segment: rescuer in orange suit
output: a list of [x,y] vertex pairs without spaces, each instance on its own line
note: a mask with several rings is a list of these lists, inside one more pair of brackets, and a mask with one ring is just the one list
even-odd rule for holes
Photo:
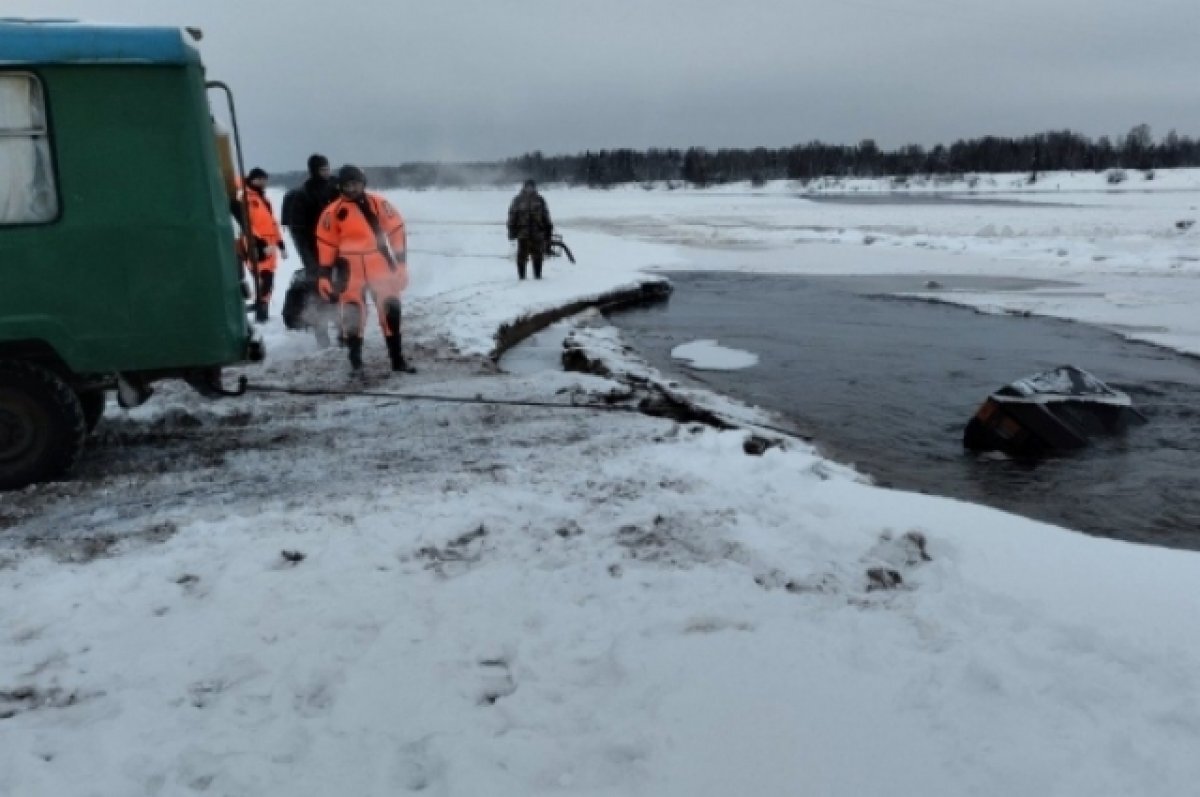
[[399,212],[382,196],[365,191],[366,177],[361,169],[348,165],[340,169],[338,176],[341,195],[322,211],[316,232],[319,263],[318,292],[327,301],[337,301],[340,307],[341,328],[346,344],[352,369],[357,372],[362,366],[362,347],[365,322],[365,292],[369,290],[375,303],[393,371],[412,373],[416,370],[407,364],[401,350],[401,294],[408,282],[405,224]]
[[[250,171],[246,179],[244,194],[248,210],[250,231],[255,250],[251,253],[239,252],[247,261],[252,257],[256,260],[259,285],[258,301],[255,307],[256,318],[260,323],[267,322],[269,301],[273,292],[275,273],[280,255],[286,260],[287,254],[281,231],[274,217],[271,205],[265,194],[269,175],[262,169],[256,167]],[[240,212],[234,215],[240,219]]]

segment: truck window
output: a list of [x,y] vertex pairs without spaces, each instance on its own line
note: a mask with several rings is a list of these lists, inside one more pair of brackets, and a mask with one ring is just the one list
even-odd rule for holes
[[55,184],[43,90],[36,76],[26,73],[0,73],[0,225],[43,223],[53,221],[58,215],[58,199]]

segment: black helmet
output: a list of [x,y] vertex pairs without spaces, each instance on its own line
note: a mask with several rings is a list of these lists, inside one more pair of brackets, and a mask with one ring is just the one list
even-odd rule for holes
[[367,182],[365,173],[359,167],[351,165],[343,165],[338,172],[338,183],[345,184],[352,181],[359,181],[365,184]]
[[255,167],[251,169],[246,178],[247,182],[261,178],[266,179],[269,177],[266,171],[259,167]]
[[329,166],[329,162],[327,158],[320,154],[313,154],[308,158],[307,167],[310,176],[316,176],[321,168]]

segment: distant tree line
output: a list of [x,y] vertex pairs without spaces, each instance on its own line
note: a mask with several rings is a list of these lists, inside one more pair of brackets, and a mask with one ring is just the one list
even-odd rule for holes
[[[987,136],[928,148],[912,144],[888,152],[868,138],[856,145],[833,145],[817,141],[785,148],[723,149],[612,149],[549,157],[537,151],[498,162],[454,164],[418,163],[365,169],[373,186],[414,188],[512,185],[530,177],[538,182],[603,187],[634,183],[675,182],[701,186],[743,181],[758,183],[779,179],[806,180],[824,177],[868,177],[1027,172],[1034,178],[1043,171],[1103,171],[1113,169],[1146,170],[1200,165],[1200,140],[1172,132],[1156,142],[1149,126],[1141,123],[1116,140],[1104,135],[1096,140],[1067,129],[1017,138]],[[283,175],[285,185],[298,184],[303,174]]]

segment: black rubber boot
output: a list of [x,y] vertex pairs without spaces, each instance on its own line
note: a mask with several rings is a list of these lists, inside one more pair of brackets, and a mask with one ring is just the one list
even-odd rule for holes
[[362,330],[362,307],[354,302],[343,306],[341,313],[341,323],[339,331],[339,346],[349,349],[349,357],[354,370],[359,370],[362,365],[362,335],[348,330]]
[[385,322],[384,329],[385,339],[393,372],[401,372],[414,373],[415,369],[407,364],[402,354],[400,329],[401,325],[401,305],[398,298],[390,298],[384,301],[384,316]]
[[362,356],[362,347],[363,341],[361,337],[356,335],[346,335],[346,346],[348,350],[348,356],[352,371],[356,372],[361,370],[363,365]]
[[407,363],[401,351],[401,337],[398,335],[394,335],[385,338],[393,372],[415,373],[416,369]]
[[270,271],[264,271],[259,274],[260,296],[261,298],[256,307],[256,320],[260,323],[265,323],[268,319],[268,313],[269,299],[273,291],[274,283],[274,273]]

